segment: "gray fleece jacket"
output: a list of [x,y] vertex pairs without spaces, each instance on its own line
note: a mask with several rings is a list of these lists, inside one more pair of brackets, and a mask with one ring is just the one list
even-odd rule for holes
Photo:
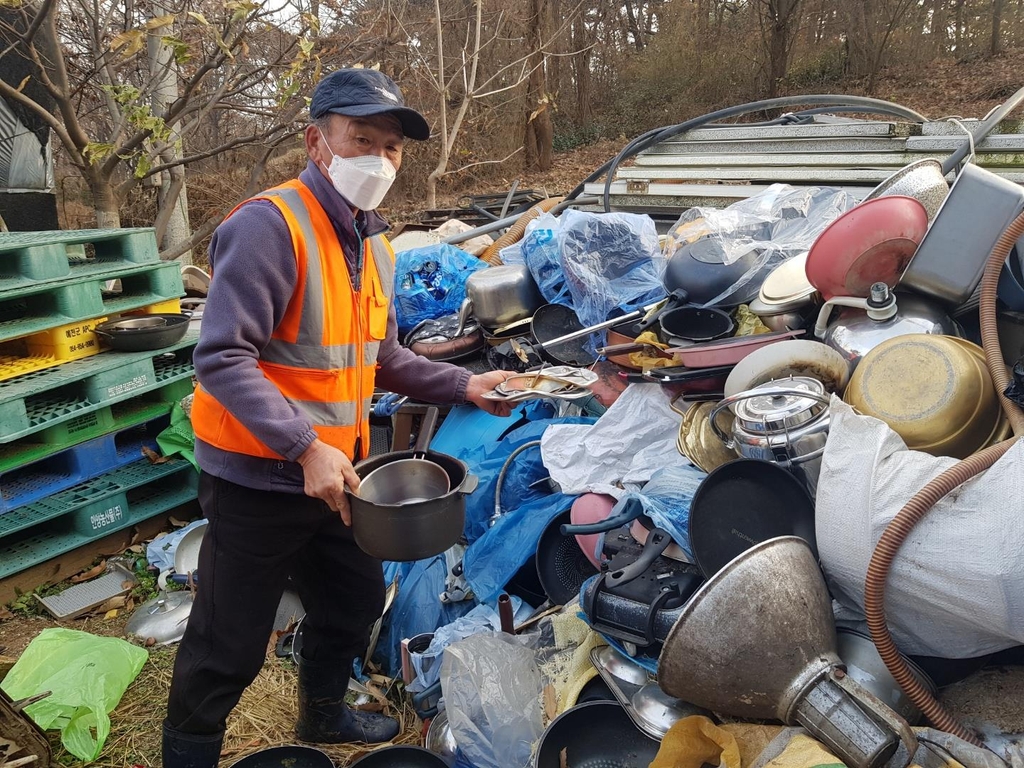
[[[248,201],[217,228],[208,251],[213,276],[204,312],[200,339],[194,354],[195,375],[201,384],[254,435],[285,460],[272,460],[221,450],[197,438],[195,455],[201,470],[253,489],[303,493],[303,470],[295,460],[317,438],[309,416],[286,400],[257,367],[260,354],[283,317],[297,282],[296,260],[287,225],[279,210],[267,200]],[[446,404],[464,402],[470,373],[458,366],[430,361],[399,345],[395,306],[390,307],[387,334],[378,351],[377,387],[415,396],[416,400]],[[383,233],[389,225],[376,211],[354,213],[349,203],[337,193],[330,181],[310,162],[298,178],[309,187],[331,220],[343,249],[350,275],[361,275],[359,240]]]

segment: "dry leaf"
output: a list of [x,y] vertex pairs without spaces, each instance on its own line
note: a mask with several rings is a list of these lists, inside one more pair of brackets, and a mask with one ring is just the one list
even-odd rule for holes
[[169,516],[169,521],[173,527],[178,528],[184,527],[184,526],[188,525],[188,522],[181,521],[173,516]]
[[351,708],[358,711],[375,712],[384,712],[384,704],[378,701],[374,700],[373,701],[369,701],[362,704],[353,705]]
[[106,560],[102,560],[99,564],[88,570],[71,577],[70,581],[77,584],[94,578],[104,573],[106,569]]
[[148,459],[151,464],[161,464],[170,461],[170,457],[163,456],[154,451],[147,446],[143,445],[141,450],[144,456]]
[[122,582],[121,587],[123,589],[131,589],[135,586],[135,582],[132,580],[126,580]]
[[559,754],[559,764],[560,768],[568,768],[567,755],[567,748],[563,748]]
[[104,602],[97,610],[97,612],[108,612],[112,610],[116,610],[124,607],[127,600],[127,595],[119,595],[111,598]]
[[4,606],[0,606],[0,620],[4,620],[9,619],[15,616]]
[[152,637],[147,637],[144,642],[144,646],[148,648],[156,645],[156,639]]
[[109,620],[117,617],[119,612],[116,608],[108,611],[104,615],[104,619]]
[[135,554],[142,554],[146,549],[140,544],[135,544],[128,547],[126,551]]

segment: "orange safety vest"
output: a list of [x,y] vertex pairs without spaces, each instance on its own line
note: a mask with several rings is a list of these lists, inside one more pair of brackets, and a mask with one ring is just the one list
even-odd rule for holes
[[[370,431],[368,414],[372,399],[379,343],[385,338],[394,277],[394,252],[383,234],[363,241],[363,271],[360,292],[353,289],[343,250],[328,216],[309,189],[297,178],[250,199],[267,199],[279,208],[288,226],[294,247],[298,279],[284,316],[259,356],[258,367],[290,403],[308,415],[320,440],[339,449],[355,461],[356,438],[361,438],[362,452],[369,451]],[[262,442],[200,384],[196,388],[191,418],[196,437],[222,450],[266,458],[283,458]]]

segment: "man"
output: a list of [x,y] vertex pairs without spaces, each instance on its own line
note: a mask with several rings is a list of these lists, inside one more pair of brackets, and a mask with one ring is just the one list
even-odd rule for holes
[[227,716],[262,667],[277,605],[290,575],[305,607],[299,681],[299,740],[327,743],[388,741],[398,734],[398,722],[383,715],[349,711],[344,699],[354,658],[365,652],[369,628],[382,612],[384,590],[381,563],[358,549],[352,537],[345,488],[359,487],[353,464],[369,452],[368,409],[375,385],[439,404],[471,402],[493,413],[508,413],[481,396],[510,374],[495,372],[474,376],[455,366],[429,361],[398,345],[396,314],[391,302],[394,268],[393,253],[383,234],[388,224],[375,212],[401,163],[404,138],[427,140],[430,129],[421,114],[406,106],[393,80],[373,70],[347,69],[331,73],[316,86],[310,106],[312,123],[304,133],[309,162],[298,178],[241,204],[217,229],[209,249],[213,277],[194,360],[198,382],[192,413],[200,475],[198,499],[209,522],[199,558],[200,587],[176,660],[163,735],[163,768],[212,768],[217,765]]

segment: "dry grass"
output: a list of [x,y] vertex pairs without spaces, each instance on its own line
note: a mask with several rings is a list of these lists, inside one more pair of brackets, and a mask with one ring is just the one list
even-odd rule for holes
[[[125,768],[132,766],[155,768],[161,765],[161,731],[175,655],[175,648],[151,648],[149,660],[125,694],[116,710],[111,715],[111,732],[97,761],[90,764],[96,768]],[[293,664],[271,656],[230,717],[222,754],[221,766],[229,766],[246,756],[270,747],[296,743],[293,730],[297,712],[297,675]],[[394,744],[420,744],[422,725],[408,705],[393,703],[402,698],[397,687],[390,692],[386,713],[399,719],[403,731]],[[340,766],[345,766],[368,751],[365,745],[317,745]],[[76,767],[80,762],[61,747],[59,732],[49,732],[56,764]]]

